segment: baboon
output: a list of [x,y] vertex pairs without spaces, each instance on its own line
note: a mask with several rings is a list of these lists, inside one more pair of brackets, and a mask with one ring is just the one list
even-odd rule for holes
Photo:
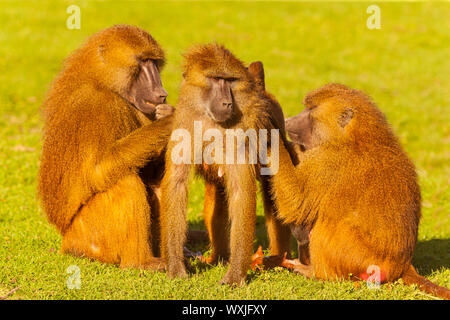
[[164,269],[164,260],[155,257],[159,251],[159,194],[158,187],[164,169],[164,152],[171,130],[173,106],[165,104],[167,93],[162,87],[160,73],[165,61],[163,50],[150,34],[134,26],[118,25],[94,34],[78,49],[67,58],[63,68],[52,84],[43,106],[45,121],[38,191],[45,212],[49,221],[63,234],[61,252],[82,256],[126,267],[153,269]]
[[[258,86],[254,78],[244,64],[221,44],[196,45],[184,55],[183,83],[182,83],[174,121],[172,138],[179,129],[194,137],[183,152],[183,157],[188,156],[187,161],[175,161],[171,158],[179,152],[178,143],[173,140],[169,141],[166,156],[166,171],[161,184],[162,195],[161,204],[162,241],[163,255],[166,259],[168,276],[187,277],[186,269],[183,260],[183,246],[185,242],[187,225],[186,212],[188,193],[188,180],[191,167],[195,165],[196,172],[200,174],[210,183],[221,188],[208,188],[206,192],[211,192],[211,197],[217,200],[215,206],[222,206],[216,213],[228,212],[228,215],[213,213],[206,221],[212,238],[223,239],[230,218],[229,268],[221,283],[241,285],[245,279],[251,260],[256,218],[256,173],[258,165],[247,162],[244,164],[216,161],[207,164],[202,156],[209,145],[202,141],[200,147],[200,160],[196,154],[195,121],[201,124],[199,135],[203,136],[210,128],[225,138],[229,129],[239,129],[243,132],[249,129],[267,128],[271,126],[270,107],[271,102]],[[215,242],[222,248],[215,247],[214,260],[219,254],[228,255],[228,244]],[[246,139],[244,144],[232,148],[237,154],[233,154],[234,160],[243,145],[250,144],[251,139]],[[227,142],[223,141],[223,145],[220,150],[214,149],[214,157],[226,149]],[[249,148],[245,148],[245,158],[249,157]],[[210,212],[217,209],[205,209]]]
[[[223,177],[216,175],[212,177],[204,174],[205,180],[205,189],[204,212],[205,224],[207,228],[212,249],[210,258],[204,259],[207,263],[215,264],[221,259],[228,260],[229,256],[229,250],[228,207]],[[290,238],[289,227],[282,224],[280,220],[276,217],[276,212],[274,204],[271,198],[269,176],[258,176],[260,177],[266,223],[270,242],[270,251],[272,255],[282,257],[285,252],[290,252]],[[265,88],[265,81],[264,70],[262,62],[258,61],[250,64],[248,68],[249,73],[254,79],[256,85],[255,88],[269,103],[267,103],[269,113],[274,127],[280,130],[280,135],[287,144],[285,133],[284,116],[281,107],[273,95],[267,92]],[[204,164],[202,169],[208,169],[208,165]],[[292,154],[290,145],[285,145]]]
[[288,161],[289,155],[280,144],[280,168],[273,178],[273,193],[280,216],[285,223],[304,228],[310,232],[309,250],[310,264],[295,262],[294,270],[308,277],[323,279],[355,278],[364,279],[369,278],[383,282],[391,282],[401,278],[408,284],[417,284],[423,291],[450,299],[450,290],[432,283],[417,273],[411,263],[416,242],[421,211],[421,196],[414,165],[403,150],[398,140],[390,128],[384,115],[364,93],[339,84],[329,84],[308,94],[304,100],[306,109],[298,115],[286,120],[286,129],[293,142],[298,145],[299,164],[295,167]]

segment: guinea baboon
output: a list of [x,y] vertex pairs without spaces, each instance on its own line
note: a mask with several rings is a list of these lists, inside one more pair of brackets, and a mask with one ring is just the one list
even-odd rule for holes
[[[173,160],[180,154],[179,144],[173,140],[169,141],[166,157],[166,171],[161,185],[162,195],[161,204],[162,240],[163,254],[166,259],[169,277],[186,277],[187,273],[183,261],[183,246],[185,242],[187,229],[186,212],[188,193],[188,181],[190,170],[193,163],[197,172],[206,178],[205,180],[222,188],[216,190],[208,189],[212,198],[228,200],[215,203],[226,206],[226,211],[221,208],[218,212],[228,212],[228,215],[213,215],[207,224],[214,238],[219,231],[225,233],[229,219],[231,220],[229,245],[230,251],[229,268],[221,283],[242,284],[251,262],[256,218],[256,176],[257,164],[245,163],[234,163],[235,157],[240,155],[241,147],[251,143],[250,137],[244,137],[244,143],[235,147],[233,142],[224,141],[220,148],[214,148],[214,161],[208,164],[202,156],[210,145],[201,140],[200,145],[200,152],[196,152],[196,135],[202,137],[214,130],[214,142],[221,137],[230,137],[230,129],[238,129],[242,132],[251,129],[269,128],[272,121],[268,112],[270,101],[257,86],[254,78],[240,60],[220,44],[197,45],[185,54],[183,78],[174,121],[172,139],[182,137],[186,132],[190,140],[187,147],[183,151],[183,161]],[[218,160],[219,154],[226,151],[226,145],[233,146],[232,163]],[[219,254],[227,254],[228,244],[223,244]],[[242,152],[248,160],[250,146]]]
[[159,252],[158,199],[159,195],[158,186],[164,169],[164,152],[171,130],[173,108],[165,103],[167,94],[161,85],[160,72],[164,64],[164,54],[159,44],[145,31],[133,26],[119,25],[101,31],[90,38],[66,59],[63,69],[53,82],[43,106],[45,120],[41,163],[39,175],[39,195],[49,221],[56,226],[63,236],[61,251],[127,267],[158,269],[165,268],[162,259],[154,257]]
[[403,150],[398,140],[390,128],[383,114],[364,93],[338,84],[330,84],[308,94],[304,100],[306,108],[302,113],[286,120],[286,129],[293,142],[299,146],[299,164],[295,167],[288,161],[289,155],[280,144],[280,168],[273,178],[273,191],[280,217],[287,223],[310,230],[310,265],[296,261],[294,270],[308,277],[323,279],[356,278],[364,279],[370,276],[374,281],[391,282],[401,278],[408,284],[417,284],[423,291],[450,299],[450,290],[434,284],[417,274],[411,263],[416,242],[421,211],[421,196],[414,165]]
[[[227,227],[228,223],[228,206],[224,184],[224,179],[219,174],[213,177],[205,175],[205,193],[204,212],[205,224],[207,228],[210,239],[211,247],[211,256],[204,260],[209,263],[213,264],[217,263],[219,259],[228,260],[229,256],[229,231]],[[274,204],[271,198],[269,176],[258,176],[261,185],[266,222],[270,243],[270,251],[272,255],[283,257],[283,253],[290,252],[290,238],[289,227],[282,224],[280,220],[276,217],[276,212]],[[248,70],[253,77],[256,85],[255,88],[269,103],[266,104],[274,127],[280,130],[280,134],[286,143],[285,133],[284,116],[281,107],[275,98],[265,90],[264,68],[262,62],[257,61],[250,64]],[[208,168],[208,165],[204,164],[203,169]],[[290,144],[286,147],[290,150]]]

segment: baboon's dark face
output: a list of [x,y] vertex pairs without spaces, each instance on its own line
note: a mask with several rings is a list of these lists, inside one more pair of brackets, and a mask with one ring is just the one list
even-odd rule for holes
[[349,138],[349,133],[352,129],[348,126],[352,121],[354,117],[354,111],[347,103],[343,103],[335,99],[329,99],[313,107],[308,107],[296,116],[289,118],[285,120],[285,127],[288,134],[292,141],[298,144],[304,150],[310,149],[328,144],[340,144]]
[[232,84],[235,79],[229,79],[218,77],[208,77],[207,80],[209,84],[208,89],[204,91],[204,95],[203,99],[206,112],[210,118],[216,122],[221,123],[225,122],[233,117],[234,102],[232,88]]
[[310,109],[306,109],[294,117],[287,118],[285,121],[285,127],[288,134],[292,141],[300,145],[305,150],[312,148],[313,127]]
[[143,61],[139,61],[139,71],[137,75],[133,80],[130,88],[125,98],[139,110],[148,115],[154,116],[157,105],[165,103],[168,94],[163,88],[158,67],[156,61],[149,59]]

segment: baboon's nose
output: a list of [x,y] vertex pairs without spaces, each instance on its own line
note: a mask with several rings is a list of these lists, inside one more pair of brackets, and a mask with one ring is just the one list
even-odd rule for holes
[[166,98],[168,95],[167,91],[163,88],[160,88],[159,93],[159,101],[160,99],[161,103],[165,103],[166,102]]

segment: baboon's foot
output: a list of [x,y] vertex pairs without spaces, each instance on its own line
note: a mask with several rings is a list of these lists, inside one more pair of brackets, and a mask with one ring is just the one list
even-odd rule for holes
[[129,260],[125,261],[121,261],[120,266],[120,268],[132,268],[149,270],[156,271],[165,271],[166,269],[166,264],[165,259],[162,258],[152,257],[143,262],[134,262]]
[[244,274],[240,274],[236,272],[231,271],[231,268],[229,268],[227,272],[220,282],[220,284],[227,284],[231,286],[241,286],[245,284],[246,275]]
[[167,274],[169,278],[187,278],[188,276],[186,269],[185,261],[181,261],[173,263],[168,263],[167,266]]
[[276,255],[264,257],[261,245],[252,257],[252,262],[251,266],[252,270],[270,269],[277,267],[285,267],[291,269],[294,267],[295,261],[293,260],[286,259],[287,254],[286,252],[282,255]]
[[300,274],[308,278],[312,278],[314,275],[314,270],[312,265],[306,265],[299,263],[294,265],[293,272],[299,274]]

